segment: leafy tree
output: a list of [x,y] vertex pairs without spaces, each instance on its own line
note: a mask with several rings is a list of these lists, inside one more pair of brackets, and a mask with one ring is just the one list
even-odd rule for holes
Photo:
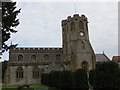
[[63,70],[65,71],[61,71],[60,78],[60,89],[63,90],[70,88],[73,88],[73,84],[72,80],[73,82],[72,77],[72,72],[71,71]]
[[59,88],[60,84],[60,77],[61,71],[51,71],[53,72],[49,73],[51,76],[51,82],[50,80],[51,87],[54,87]]
[[94,78],[95,74],[95,70],[90,70],[89,73],[89,81],[90,85],[94,86],[92,85],[94,85],[95,77]]
[[120,80],[120,69],[118,68],[118,64],[114,62],[110,61],[108,62],[103,62],[97,63],[96,68],[94,72],[94,76],[93,85],[94,89],[99,90],[97,89],[104,88],[120,88],[120,84],[119,86]]
[[49,74],[47,73],[43,73],[41,76],[41,82],[42,84],[49,85]]
[[88,90],[88,83],[87,72],[86,74],[85,70],[80,69],[74,72],[65,70],[61,71],[54,71],[46,74],[42,74],[41,80],[42,84],[48,85],[48,86],[52,87],[56,87],[57,89],[64,90],[70,89],[71,90]]
[[19,19],[17,19],[17,15],[19,14],[21,9],[17,10],[16,11],[17,6],[16,8],[16,2],[12,2],[11,0],[8,2],[2,2],[2,19],[1,23],[2,27],[1,26],[2,34],[2,52],[7,51],[9,48],[15,46],[13,47],[17,46],[17,44],[13,45],[7,45],[6,42],[7,41],[10,39],[12,33],[16,33],[18,31],[14,29],[19,25]]
[[77,89],[84,90],[88,90],[89,86],[88,85],[88,80],[86,71],[82,69],[79,69],[73,73],[74,87],[75,90],[79,90]]

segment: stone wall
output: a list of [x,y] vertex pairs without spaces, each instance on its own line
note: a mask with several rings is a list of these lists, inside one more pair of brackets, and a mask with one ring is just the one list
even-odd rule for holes
[[[71,70],[75,71],[76,70],[80,68],[84,68],[83,69],[87,68],[87,72],[88,71],[92,69],[94,69],[95,65],[95,56],[94,51],[89,40],[89,39],[88,22],[87,17],[84,15],[79,16],[79,14],[75,14],[75,15],[72,16],[74,17],[68,16],[67,19],[63,20],[62,21],[62,26],[63,42],[63,51],[65,56],[63,57],[65,57],[65,61],[70,61],[71,63]],[[82,62],[84,62],[87,64],[82,64]]]
[[[6,78],[10,79],[5,82],[7,85],[19,85],[34,84],[41,84],[41,74],[44,73],[48,73],[52,71],[58,71],[65,70],[69,70],[69,62],[43,62],[39,63],[41,62],[37,62],[31,63],[33,62],[26,63],[22,62],[24,63],[18,62],[9,62],[8,65],[9,68],[7,72],[9,75],[6,76]],[[22,67],[24,73],[23,76],[25,78],[19,79],[17,79],[16,76],[16,71],[18,67]],[[38,67],[40,72],[40,75],[38,79],[34,78],[33,77],[33,69],[34,67]]]
[[[25,62],[31,61],[31,56],[34,55],[36,56],[36,61],[57,61],[56,59],[56,55],[60,55],[60,60],[59,61],[63,61],[63,52],[62,48],[13,48],[11,49],[10,50],[10,57],[9,58],[10,62],[18,61],[18,56],[21,55],[23,56],[23,60],[24,62],[27,61]],[[45,60],[44,56],[47,55],[49,56],[49,60]]]

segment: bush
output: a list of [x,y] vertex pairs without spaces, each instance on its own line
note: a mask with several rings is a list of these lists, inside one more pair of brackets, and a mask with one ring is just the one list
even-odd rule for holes
[[47,74],[42,74],[41,79],[41,83],[47,85],[51,87],[55,87],[61,90],[64,90],[70,88],[74,90],[80,88],[84,88],[84,90],[88,90],[88,84],[87,73],[83,70],[80,69],[74,72],[68,71],[67,70],[61,71],[57,71],[51,72]]
[[[118,71],[120,71],[118,67],[118,64],[114,62],[111,61],[107,62],[103,62],[97,63],[96,68],[94,72],[94,73],[93,77],[94,75],[94,79],[92,79],[90,80],[89,78],[91,84],[93,85],[94,89],[103,88],[119,88],[120,86],[119,87],[120,79],[120,72]],[[90,77],[91,76],[93,75],[90,75]],[[92,74],[93,73],[89,73]]]
[[81,89],[88,90],[89,86],[88,85],[88,81],[87,74],[84,70],[80,69],[78,70],[73,73],[73,78],[74,82],[73,80],[74,84],[73,82],[74,85],[74,89],[79,89],[77,88]]
[[58,71],[54,71],[49,73],[49,78],[48,83],[49,81],[49,86],[54,87],[59,87],[59,79],[60,75],[58,75],[62,72]]
[[62,72],[58,71],[54,71],[49,73],[43,74],[41,76],[41,83],[45,85],[47,85],[51,87],[54,87],[59,88],[60,86],[60,79],[59,81],[60,73]]
[[[56,71],[46,74],[42,74],[41,79],[42,84],[49,85],[47,86],[55,87],[62,90],[62,89],[66,89],[70,88],[74,90],[78,90],[78,87],[81,90],[81,89],[86,90],[88,90],[89,86],[88,85],[88,81],[87,74],[84,70],[80,69],[74,72],[68,71]],[[114,62],[110,61],[111,62],[101,62],[96,64],[96,68],[95,69],[90,71],[89,74],[89,82],[93,87],[94,89],[105,88],[119,88],[120,90],[120,68],[118,68],[118,64]]]
[[42,74],[41,77],[41,83],[45,85],[49,85],[48,80],[49,82],[49,74]]
[[72,88],[73,87],[72,76],[72,72],[70,71],[65,71],[67,70],[63,71],[62,71],[60,75],[60,79],[59,84],[60,82],[60,87],[59,87],[61,90],[67,88]]
[[92,85],[94,85],[95,77],[94,78],[95,74],[95,70],[90,70],[89,73],[89,81],[90,85],[94,86]]
[[60,82],[61,84],[60,79],[61,71],[57,71],[53,72],[53,86],[57,87],[55,88],[60,88]]

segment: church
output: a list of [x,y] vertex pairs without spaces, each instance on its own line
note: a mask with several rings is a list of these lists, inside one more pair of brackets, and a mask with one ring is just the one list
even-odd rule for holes
[[34,84],[40,84],[41,82],[41,74],[44,73],[48,73],[52,71],[54,71],[69,70],[74,71],[80,68],[84,69],[87,73],[90,70],[95,68],[96,62],[104,61],[108,61],[110,60],[104,53],[102,54],[95,54],[94,50],[93,49],[89,40],[89,36],[88,23],[87,17],[84,15],[75,14],[72,16],[68,16],[64,21],[63,19],[61,23],[62,31],[62,48],[40,48],[34,47],[36,48],[26,47],[28,48],[20,47],[16,47],[10,48],[9,54],[9,58],[8,67],[5,74],[5,84],[8,85],[15,85]]

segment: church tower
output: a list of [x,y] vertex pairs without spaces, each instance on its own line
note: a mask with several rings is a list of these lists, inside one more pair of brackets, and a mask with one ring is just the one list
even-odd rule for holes
[[79,14],[75,14],[75,15],[72,16],[74,17],[68,16],[66,20],[62,20],[62,32],[63,42],[63,46],[64,60],[66,61],[70,61],[70,67],[72,71],[74,71],[80,68],[82,68],[86,70],[87,71],[88,71],[95,68],[95,62],[96,64],[95,56],[94,52],[89,40],[88,25],[87,17],[84,15],[79,16]]

